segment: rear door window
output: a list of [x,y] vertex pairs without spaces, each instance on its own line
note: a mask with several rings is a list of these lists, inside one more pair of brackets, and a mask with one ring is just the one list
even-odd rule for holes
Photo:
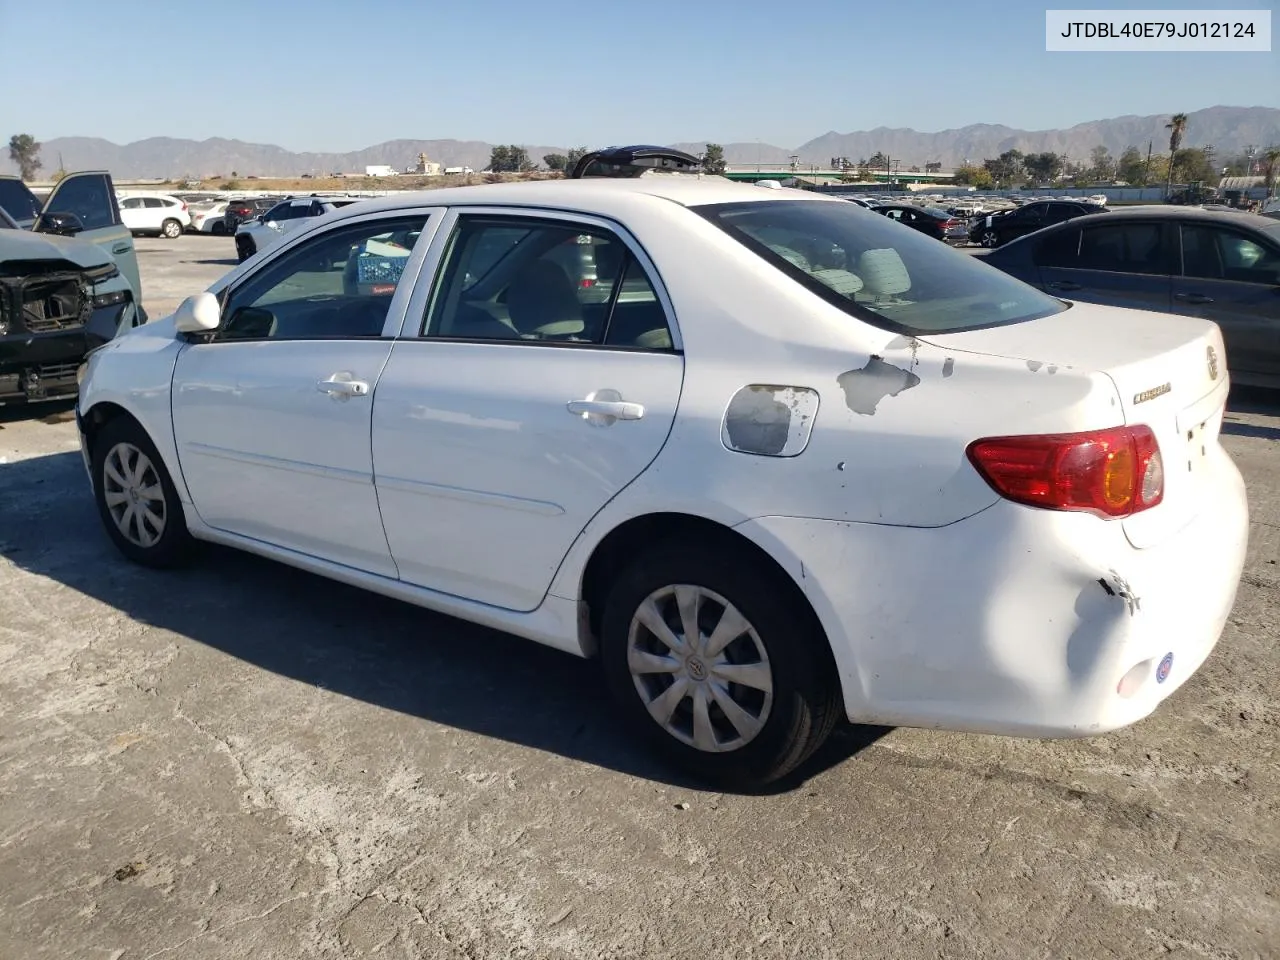
[[1037,266],[1060,268],[1079,268],[1079,252],[1081,231],[1077,228],[1065,228],[1054,231],[1048,236],[1038,241],[1035,246],[1033,256]]
[[993,327],[1055,314],[1068,308],[1061,302],[918,231],[901,231],[847,204],[821,200],[780,200],[708,205],[692,208],[772,265],[830,303],[877,327],[907,334],[922,335]]
[[1132,273],[1154,275],[1166,275],[1170,273],[1166,257],[1161,224],[1152,222],[1098,225],[1085,228],[1082,232],[1078,265],[1082,269],[1121,273]]

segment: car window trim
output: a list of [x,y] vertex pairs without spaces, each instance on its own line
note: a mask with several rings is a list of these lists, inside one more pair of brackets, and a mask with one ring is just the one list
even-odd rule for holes
[[432,206],[371,211],[332,222],[321,223],[320,218],[313,218],[316,224],[289,235],[288,239],[270,248],[264,261],[247,270],[243,264],[207,290],[218,298],[220,313],[225,310],[228,302],[249,279],[274,266],[278,261],[303,244],[332,232],[375,220],[393,221],[409,217],[426,216],[422,232],[409,257],[388,307],[387,318],[380,334],[370,337],[332,337],[278,341],[273,338],[240,338],[233,340],[214,340],[216,331],[190,338],[192,343],[223,346],[236,343],[365,341],[375,339],[396,339],[404,320],[404,310],[415,287],[418,274],[445,212],[445,207]]
[[[683,354],[683,345],[678,318],[664,280],[638,238],[620,222],[606,216],[552,207],[472,204],[460,204],[449,208],[434,232],[431,248],[420,267],[420,276],[431,278],[427,283],[415,283],[413,295],[407,307],[397,339],[449,343],[504,344],[519,347],[554,347],[578,350],[606,350],[639,353]],[[425,336],[426,310],[441,279],[441,270],[445,262],[445,255],[459,219],[464,216],[472,216],[522,220],[556,221],[609,231],[620,239],[631,255],[645,271],[666,319],[673,347],[661,350],[634,346],[556,341],[506,340],[495,338],[461,338]]]

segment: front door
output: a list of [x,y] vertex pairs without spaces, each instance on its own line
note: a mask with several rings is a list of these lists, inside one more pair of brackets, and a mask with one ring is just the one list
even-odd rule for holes
[[402,318],[407,290],[400,294],[399,279],[431,223],[431,211],[371,216],[344,222],[282,251],[224,293],[222,325],[206,341],[190,344],[179,355],[173,380],[173,421],[181,469],[199,517],[211,527],[384,576],[397,576],[381,525],[373,483],[370,439],[372,396]]
[[1185,222],[1181,225],[1182,271],[1173,281],[1173,310],[1178,313],[1212,320],[1220,326],[1228,354],[1227,366],[1244,381],[1251,375],[1272,379],[1280,376],[1280,247],[1256,235],[1212,224]]
[[107,172],[83,172],[70,174],[58,182],[44,204],[41,216],[33,228],[39,233],[42,229],[42,222],[45,216],[57,214],[73,214],[85,228],[75,236],[95,243],[113,259],[133,290],[136,304],[142,305],[142,289],[136,252],[131,232],[121,219],[112,179]]
[[538,607],[570,546],[595,514],[654,461],[671,429],[683,379],[683,358],[676,348],[655,275],[633,242],[598,221],[532,214],[461,213],[453,227],[436,238],[444,253],[438,282],[431,288],[425,275],[378,387],[373,413],[373,452],[378,494],[390,548],[403,581],[515,611]]

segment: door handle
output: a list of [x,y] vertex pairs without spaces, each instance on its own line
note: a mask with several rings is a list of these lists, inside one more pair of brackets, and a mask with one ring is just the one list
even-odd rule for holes
[[329,379],[318,381],[316,389],[337,399],[343,400],[358,396],[366,396],[369,392],[369,386],[367,382],[353,379],[347,374],[334,374]]
[[124,254],[129,252],[132,249],[129,243],[124,242],[115,244],[112,248],[112,254]]
[[1049,287],[1057,290],[1072,291],[1081,289],[1081,284],[1071,281],[1054,281],[1046,284]]
[[1192,304],[1206,304],[1215,302],[1213,298],[1203,294],[1195,293],[1179,293],[1174,295],[1176,299],[1185,301]]
[[583,400],[569,401],[566,405],[567,412],[599,425],[608,425],[618,420],[640,420],[646,411],[642,404],[610,399],[598,399],[593,397]]

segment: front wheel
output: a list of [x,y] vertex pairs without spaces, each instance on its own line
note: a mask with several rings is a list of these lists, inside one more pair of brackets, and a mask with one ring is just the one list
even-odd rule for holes
[[107,534],[126,558],[143,565],[161,568],[177,566],[187,559],[194,543],[186,525],[184,511],[171,478],[156,448],[143,428],[131,418],[119,416],[104,425],[93,441],[92,469],[95,500]]
[[831,658],[810,611],[777,577],[727,550],[681,545],[662,546],[640,557],[617,580],[607,600],[602,623],[601,654],[608,685],[625,719],[669,762],[702,779],[728,786],[759,787],[781,778],[801,764],[825,741],[839,716],[839,687]]
[[176,239],[181,235],[183,229],[181,223],[175,219],[167,219],[162,222],[161,235],[167,239]]

